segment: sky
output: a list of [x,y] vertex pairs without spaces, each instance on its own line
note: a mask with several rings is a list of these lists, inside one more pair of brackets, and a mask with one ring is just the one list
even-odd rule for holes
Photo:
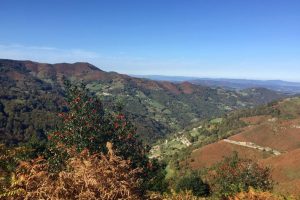
[[50,63],[67,62],[89,62],[106,71],[115,71],[120,73],[142,75],[166,75],[220,78],[271,79],[277,79],[293,81],[300,81],[300,0],[294,0],[97,0],[23,0],[0,0],[0,58],[37,61]]

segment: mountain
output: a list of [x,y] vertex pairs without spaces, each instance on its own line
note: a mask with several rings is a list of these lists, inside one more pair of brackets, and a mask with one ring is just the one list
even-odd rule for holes
[[244,89],[251,88],[261,87],[276,91],[284,92],[293,94],[300,93],[300,83],[294,82],[290,82],[278,80],[265,80],[267,81],[259,80],[254,80],[234,79],[197,79],[190,81],[195,84],[210,86],[213,87],[222,87],[236,89],[240,90]]
[[[177,156],[181,161],[182,165],[194,169],[201,169],[212,166],[226,157],[230,156],[235,151],[240,157],[254,160],[265,166],[270,167],[273,179],[277,182],[274,189],[277,193],[297,195],[300,193],[300,176],[299,172],[300,166],[300,111],[300,97],[294,97],[279,101],[268,105],[246,110],[235,111],[220,118],[200,123],[187,129],[175,138],[169,139],[168,144],[162,142],[159,147],[154,147],[161,150],[160,152],[152,150],[156,157],[161,156],[170,156],[172,151],[177,154],[184,151],[185,155]],[[188,139],[190,143],[182,142]]]
[[296,82],[291,82],[279,80],[256,80],[236,79],[214,78],[202,78],[196,77],[174,76],[170,76],[150,75],[135,75],[136,77],[145,78],[152,80],[164,81],[179,82],[188,81],[194,84],[207,86],[212,87],[220,87],[228,89],[240,90],[252,88],[264,88],[276,91],[284,92],[293,94],[300,93],[300,83]]
[[179,76],[172,76],[156,75],[131,75],[131,76],[139,78],[144,78],[157,81],[164,81],[177,82],[190,81],[198,79],[197,77],[193,77]]
[[30,70],[26,68],[20,63],[15,63],[11,61],[2,61],[0,65],[0,84],[1,82],[0,91],[0,140],[10,143],[17,143],[20,141],[28,141],[33,134],[39,137],[43,135],[45,130],[56,125],[56,117],[55,113],[60,111],[63,104],[62,90],[32,75]]
[[252,107],[285,97],[287,95],[262,88],[249,89],[240,91],[232,91],[221,88],[212,88],[205,86],[192,84],[188,82],[175,83],[166,81],[156,81],[145,79],[132,77],[114,72],[106,72],[88,63],[79,62],[72,64],[65,63],[53,64],[41,63],[29,61],[21,61],[2,59],[0,61],[0,80],[1,84],[0,93],[0,139],[5,142],[13,144],[28,140],[33,136],[43,137],[45,131],[56,125],[56,113],[65,110],[63,103],[64,91],[61,77],[65,77],[76,83],[84,82],[89,89],[93,93],[103,100],[104,104],[109,106],[113,102],[121,102],[128,117],[133,120],[138,129],[138,132],[145,141],[152,142],[170,133],[180,130],[184,127],[205,118],[217,117],[229,111],[241,108]]

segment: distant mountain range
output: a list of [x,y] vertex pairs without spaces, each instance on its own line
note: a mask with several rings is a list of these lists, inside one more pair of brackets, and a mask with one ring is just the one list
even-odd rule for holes
[[155,81],[147,79],[136,78],[114,72],[106,72],[88,63],[81,62],[72,64],[67,63],[51,64],[28,61],[18,61],[14,60],[0,59],[0,140],[9,143],[16,143],[29,140],[34,135],[39,137],[43,136],[45,131],[56,125],[55,114],[63,109],[62,103],[64,95],[64,90],[62,86],[62,77],[64,76],[75,82],[84,82],[91,91],[100,98],[107,105],[109,105],[117,100],[124,104],[124,111],[127,115],[137,126],[139,135],[146,141],[152,142],[159,138],[163,137],[167,134],[180,130],[186,126],[199,120],[216,117],[236,109],[252,107],[285,97],[285,94],[262,88],[250,89],[235,91],[219,88],[214,89],[210,87],[183,82],[177,83],[165,81]]
[[186,81],[190,82],[194,84],[207,86],[212,87],[221,87],[229,89],[235,89],[240,90],[250,88],[256,88],[261,87],[276,91],[284,92],[293,94],[300,93],[300,83],[296,82],[291,82],[279,80],[257,80],[237,79],[215,78],[203,78],[195,77],[175,76],[171,76],[151,75],[133,75],[133,76],[141,78],[145,78],[153,80],[161,81],[182,82]]

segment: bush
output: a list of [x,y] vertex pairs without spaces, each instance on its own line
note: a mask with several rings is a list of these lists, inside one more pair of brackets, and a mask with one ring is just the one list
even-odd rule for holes
[[218,196],[223,197],[228,197],[233,195],[242,191],[248,191],[249,187],[250,187],[264,191],[272,190],[274,183],[271,177],[269,168],[262,167],[257,164],[251,160],[247,159],[240,159],[237,153],[235,153],[230,157],[226,158],[211,169],[209,173],[209,177],[213,192],[215,192]]
[[176,192],[185,191],[190,191],[196,196],[208,196],[210,193],[210,189],[209,185],[203,182],[201,178],[196,172],[191,172],[193,173],[188,174],[181,178],[179,180],[176,184]]

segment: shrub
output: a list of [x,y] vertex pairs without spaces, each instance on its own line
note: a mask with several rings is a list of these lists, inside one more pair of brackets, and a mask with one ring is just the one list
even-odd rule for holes
[[185,191],[191,191],[193,195],[198,196],[208,196],[210,193],[210,188],[208,184],[204,183],[200,176],[195,172],[191,172],[193,173],[188,174],[181,178],[179,180],[176,184],[176,192]]
[[262,167],[253,161],[249,159],[240,159],[237,153],[235,153],[230,157],[226,158],[211,169],[209,173],[209,177],[211,185],[213,190],[218,196],[222,197],[226,197],[231,196],[237,193],[243,191],[247,191],[250,187],[264,191],[271,190],[273,187],[274,183],[271,177],[270,173],[270,169],[266,167]]

